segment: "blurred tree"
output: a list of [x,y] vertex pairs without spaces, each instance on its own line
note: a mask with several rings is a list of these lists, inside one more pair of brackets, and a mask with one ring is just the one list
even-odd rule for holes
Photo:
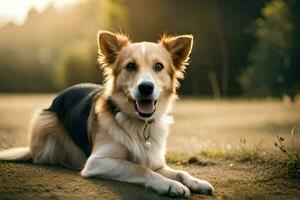
[[[5,92],[14,91],[47,92],[56,90],[76,82],[85,81],[101,81],[100,74],[89,72],[96,69],[97,49],[96,34],[99,29],[104,29],[114,31],[122,31],[131,36],[133,41],[157,41],[160,34],[166,32],[170,34],[184,34],[189,33],[194,35],[194,46],[191,57],[191,62],[187,69],[186,77],[181,83],[180,94],[187,95],[212,95],[219,96],[228,93],[228,96],[240,95],[242,91],[239,76],[248,65],[249,71],[253,70],[254,59],[247,59],[249,53],[257,42],[256,51],[262,46],[264,39],[249,31],[254,23],[256,18],[260,17],[263,21],[271,17],[262,16],[261,10],[263,6],[272,0],[241,1],[237,0],[190,0],[186,1],[178,0],[100,0],[89,0],[82,4],[69,6],[58,10],[52,7],[48,8],[41,13],[31,9],[25,24],[21,26],[10,24],[0,28],[0,91]],[[290,68],[285,70],[282,75],[284,81],[281,85],[282,91],[287,91],[294,94],[299,83],[299,47],[299,0],[285,0],[287,5],[291,11],[290,16],[294,28],[291,34],[291,41],[285,53],[290,60]],[[265,50],[264,59],[269,60]],[[263,54],[255,53],[263,58]],[[256,55],[253,50],[251,55]],[[99,75],[96,80],[94,75]],[[256,21],[256,27],[260,27]],[[251,65],[247,64],[251,60]]]
[[58,60],[58,63],[54,71],[54,80],[55,86],[61,89],[65,88],[74,84],[85,82],[101,83],[101,72],[97,73],[97,65],[95,59],[95,52],[97,52],[96,48],[93,47],[89,41],[83,40],[79,40],[73,42],[63,49]]
[[293,25],[293,31],[291,36],[293,41],[291,45],[290,52],[290,59],[291,57],[290,67],[286,70],[284,75],[285,79],[285,82],[284,87],[285,91],[292,99],[293,100],[296,95],[300,93],[300,66],[299,68],[300,60],[300,8],[300,1],[298,0],[287,0],[287,3],[289,8],[291,12],[291,21]]
[[[213,89],[217,87],[222,88],[222,94],[228,93],[229,96],[241,94],[241,88],[238,78],[241,72],[241,68],[247,64],[247,56],[249,51],[255,42],[255,37],[247,31],[252,25],[253,21],[260,13],[261,8],[267,0],[246,1],[234,0],[227,0],[226,2],[221,0],[193,0],[185,1],[175,0],[166,0],[162,1],[154,0],[150,1],[128,0],[126,6],[128,11],[129,33],[134,39],[156,41],[159,34],[166,32],[172,34],[183,34],[190,33],[194,35],[194,45],[191,58],[191,63],[188,67],[185,79],[181,83],[180,93],[187,95],[212,95]],[[210,74],[215,74],[213,84]]]
[[[98,82],[101,80],[101,76],[96,72],[97,48],[97,30],[104,29],[117,30],[120,24],[125,23],[126,14],[122,8],[123,4],[121,0],[90,0],[83,4],[68,6],[61,9],[56,9],[52,7],[46,8],[42,13],[38,12],[34,9],[30,10],[25,24],[21,26],[10,24],[0,28],[0,92],[45,92],[54,91],[61,88],[65,84],[74,83],[82,80],[95,82],[95,75],[99,75]],[[66,73],[64,75],[61,73],[72,70],[71,64],[74,64],[74,72],[80,68],[78,63],[89,64],[84,71],[78,75]],[[89,41],[90,47],[83,44],[78,44],[83,37],[86,42]],[[65,66],[59,73],[56,66]],[[81,50],[71,49],[70,45],[74,48],[85,48]],[[58,81],[59,77],[51,77],[58,75],[64,80]],[[93,68],[93,73],[86,71]],[[71,58],[75,59],[72,62]],[[89,52],[82,52],[85,50]]]
[[101,20],[103,24],[101,25],[103,26],[107,29],[114,28],[114,29],[118,28],[122,30],[126,30],[127,29],[128,19],[128,13],[125,4],[127,3],[123,0],[102,0],[102,8],[100,9],[104,10],[100,13]]
[[[228,71],[223,69],[219,75],[219,77],[227,77],[228,79],[227,83],[228,85],[228,95],[231,96],[241,95],[242,89],[238,79],[243,69],[248,63],[247,57],[249,52],[253,47],[256,42],[256,39],[251,30],[253,26],[255,18],[260,17],[261,9],[269,0],[242,1],[238,0],[228,0],[226,1],[218,0],[216,5],[219,11],[219,22],[221,30],[219,30],[220,39],[224,40],[219,42],[222,44],[223,42],[223,47],[219,47],[226,50],[223,50],[223,66],[226,66],[226,56],[228,60]],[[225,81],[223,78],[223,83]]]
[[260,96],[272,96],[279,97],[286,92],[284,86],[287,80],[285,78],[286,71],[290,68],[291,60],[289,52],[291,47],[291,33],[293,29],[290,19],[290,12],[285,0],[273,0],[264,7],[262,11],[262,17],[257,19],[256,22],[257,27],[255,32],[258,42],[256,46],[250,54],[249,58],[250,60],[250,65],[241,77],[241,82],[246,92],[251,95]]

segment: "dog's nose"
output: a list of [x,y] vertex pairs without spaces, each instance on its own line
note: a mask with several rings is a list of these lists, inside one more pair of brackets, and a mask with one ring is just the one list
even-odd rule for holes
[[138,90],[140,93],[141,94],[146,96],[152,94],[154,90],[154,84],[152,82],[148,81],[144,81],[140,83],[139,82],[138,89]]

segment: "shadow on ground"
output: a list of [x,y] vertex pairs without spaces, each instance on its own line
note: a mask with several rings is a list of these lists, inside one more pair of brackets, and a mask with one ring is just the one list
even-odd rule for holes
[[160,196],[150,190],[148,190],[141,186],[100,179],[101,178],[86,179],[80,176],[78,172],[58,167],[50,166],[34,165],[30,163],[18,163],[0,162],[0,167],[1,171],[0,176],[1,183],[0,192],[0,199],[10,199],[14,200],[19,199],[88,199],[122,199],[126,200],[133,199],[169,199],[169,198]]

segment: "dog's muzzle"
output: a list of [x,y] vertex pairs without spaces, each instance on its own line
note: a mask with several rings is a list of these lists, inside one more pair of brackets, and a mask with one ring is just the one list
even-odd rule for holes
[[142,118],[147,118],[151,117],[154,113],[156,109],[156,102],[158,101],[149,99],[142,99],[144,100],[135,101],[135,110],[138,112],[139,116],[144,117]]
[[135,100],[133,100],[134,105],[135,109],[138,113],[140,117],[147,118],[151,117],[154,113],[156,109],[155,105],[156,107],[157,100],[153,98],[154,87],[155,87],[153,83],[149,81],[142,81],[138,86],[138,91]]

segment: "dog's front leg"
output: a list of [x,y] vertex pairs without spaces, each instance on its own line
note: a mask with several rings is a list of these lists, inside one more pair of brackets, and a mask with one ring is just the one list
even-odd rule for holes
[[156,191],[161,194],[172,196],[181,197],[188,197],[190,193],[189,189],[181,183],[164,177],[157,173],[152,171],[149,169],[140,165],[125,160],[126,158],[116,155],[116,152],[120,152],[120,148],[125,148],[121,145],[117,144],[106,144],[98,150],[93,153],[88,159],[84,168],[81,172],[81,176],[88,177],[97,176],[114,180],[132,183],[140,184],[150,188]]
[[178,181],[182,183],[190,189],[191,191],[199,193],[208,194],[212,194],[214,190],[213,186],[207,181],[199,179],[196,178],[187,173],[187,172],[179,170],[175,170],[167,166],[165,166],[155,171],[158,173],[170,179]]

